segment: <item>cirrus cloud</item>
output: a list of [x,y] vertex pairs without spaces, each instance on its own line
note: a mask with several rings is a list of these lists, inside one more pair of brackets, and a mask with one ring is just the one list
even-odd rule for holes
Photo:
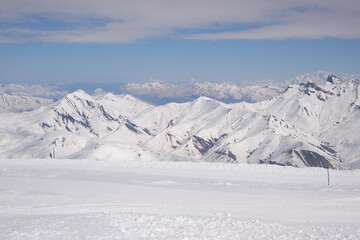
[[149,38],[170,37],[185,39],[204,39],[209,40],[230,39],[312,39],[329,37],[340,38],[360,38],[360,5],[358,0],[303,0],[299,1],[277,0],[261,0],[257,1],[247,0],[181,0],[155,0],[151,1],[145,0],[130,1],[120,0],[64,0],[60,1],[38,0],[2,0],[0,7],[0,22],[2,26],[0,30],[0,42],[34,41],[43,42],[112,43],[127,43]]

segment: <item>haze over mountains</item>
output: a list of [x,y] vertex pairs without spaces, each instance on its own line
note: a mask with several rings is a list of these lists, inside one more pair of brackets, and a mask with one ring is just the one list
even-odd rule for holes
[[0,112],[17,112],[30,111],[35,109],[49,104],[62,97],[67,93],[66,91],[56,90],[52,87],[45,85],[38,85],[16,84],[0,84]]
[[[287,81],[280,82],[272,81],[245,82],[238,84],[227,82],[221,82],[217,83],[211,82],[203,82],[193,79],[189,82],[169,83],[157,80],[152,80],[142,83],[128,83],[122,86],[120,83],[108,82],[65,83],[59,83],[54,85],[46,84],[38,84],[34,85],[24,84],[0,84],[0,95],[2,98],[0,101],[0,108],[3,111],[11,111],[15,112],[28,111],[46,105],[50,102],[58,100],[71,92],[81,89],[91,95],[100,95],[109,92],[116,94],[129,94],[150,103],[157,105],[161,105],[172,102],[184,102],[191,101],[201,96],[205,96],[225,103],[250,102],[257,102],[267,100],[282,93],[289,85],[299,83],[306,83],[310,81],[317,83],[323,83],[331,73],[322,71],[299,75]],[[353,75],[346,75],[341,77],[343,81],[347,81],[357,77]],[[35,99],[40,97],[45,99]]]
[[69,94],[58,101],[30,112],[0,114],[1,125],[0,158],[47,158],[51,157],[62,158],[122,159],[161,160],[183,160],[240,163],[256,163],[286,165],[301,167],[313,166],[339,169],[360,167],[360,124],[358,120],[360,116],[359,79],[343,80],[330,74],[326,79],[316,79],[304,82],[298,79],[282,93],[269,100],[253,103],[242,102],[233,104],[226,104],[207,97],[201,97],[185,103],[173,103],[157,106],[146,103],[129,95],[114,95],[109,93],[92,97],[81,90]]

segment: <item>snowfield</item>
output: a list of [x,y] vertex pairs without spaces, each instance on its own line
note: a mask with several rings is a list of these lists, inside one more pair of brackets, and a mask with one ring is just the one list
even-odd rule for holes
[[197,162],[155,161],[105,161],[73,159],[0,159],[0,239],[355,239],[360,239],[360,170],[330,170],[331,186],[327,185],[327,169],[282,167],[273,165],[232,164]]

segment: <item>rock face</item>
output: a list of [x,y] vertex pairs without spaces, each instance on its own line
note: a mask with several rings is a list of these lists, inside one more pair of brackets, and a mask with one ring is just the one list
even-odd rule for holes
[[333,74],[330,74],[327,78],[327,82],[333,84],[341,84],[341,79]]
[[227,104],[205,97],[201,97],[190,102],[157,106],[150,105],[128,95],[109,95],[93,97],[80,90],[66,96],[56,103],[31,112],[11,115],[0,115],[5,123],[0,130],[4,136],[0,143],[1,148],[0,157],[48,157],[49,149],[56,148],[59,157],[99,156],[98,151],[114,151],[119,144],[134,149],[142,155],[139,149],[162,155],[171,154],[179,157],[204,161],[238,163],[273,164],[301,167],[319,167],[339,169],[359,166],[360,152],[360,118],[359,80],[344,81],[332,75],[322,82],[301,82],[289,86],[286,91],[269,100],[252,104],[248,103]]

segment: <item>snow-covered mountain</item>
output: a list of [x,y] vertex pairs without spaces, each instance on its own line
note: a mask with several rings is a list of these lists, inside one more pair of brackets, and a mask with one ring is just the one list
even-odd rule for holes
[[230,103],[242,101],[251,102],[256,102],[266,100],[281,93],[286,87],[283,83],[261,84],[251,84],[244,86],[240,86],[233,83],[228,83],[226,82],[220,83],[202,82],[194,81],[189,85],[178,85],[166,83],[162,83],[158,81],[151,81],[153,82],[142,83],[130,83],[124,86],[124,91],[130,94],[132,94],[148,101],[158,104],[164,104],[170,102],[183,102],[195,99],[201,96],[206,96],[221,101]]
[[1,131],[3,136],[0,141],[2,150],[1,156],[8,157],[24,157],[28,156],[41,158],[46,157],[53,153],[55,147],[56,157],[67,157],[81,150],[94,141],[99,142],[101,138],[110,134],[117,130],[124,124],[127,124],[127,118],[152,106],[143,102],[128,95],[121,95],[117,96],[110,93],[100,96],[93,97],[80,90],[75,92],[67,95],[62,99],[55,103],[32,111],[20,114],[0,114],[3,123]]
[[65,96],[68,93],[65,91],[57,90],[58,86],[54,85],[36,84],[1,84],[0,82],[0,94],[5,94],[17,96],[25,96],[40,97],[45,98],[58,99]]
[[312,82],[318,84],[322,84],[327,80],[328,76],[332,74],[333,73],[322,71],[315,71],[317,72],[301,74],[296,76],[285,82],[286,83],[289,85],[292,84],[299,84],[303,83]]
[[[89,134],[99,137],[105,136],[115,131],[125,122],[128,117],[133,115],[142,110],[146,109],[151,106],[128,95],[124,95],[118,96],[108,93],[102,96],[92,97],[81,90],[79,90],[66,96],[56,104],[52,106],[46,117],[42,118],[39,123],[39,126],[43,131],[48,132],[56,131],[57,129],[66,130],[71,133],[85,136]],[[43,112],[43,108],[42,110],[36,112]]]
[[[302,74],[294,77],[286,81],[278,81],[268,80],[253,82],[243,82],[239,84],[228,82],[215,83],[213,82],[201,82],[195,79],[191,79],[188,83],[166,83],[155,80],[143,83],[128,83],[123,87],[123,91],[156,104],[163,104],[171,102],[183,102],[190,101],[200,96],[204,96],[228,103],[232,103],[241,101],[250,102],[257,102],[267,100],[280,94],[290,85],[311,82],[318,84],[323,84],[331,73],[323,71],[315,71],[317,72]],[[346,75],[341,78],[347,81],[358,77],[353,75]]]
[[25,96],[18,96],[10,95],[3,93],[5,94],[0,94],[0,112],[20,112],[33,110],[38,108],[52,103],[54,101],[51,99],[43,98],[39,97]]
[[359,87],[360,81],[357,79],[348,80],[344,81],[333,75],[329,75],[324,84],[317,84],[313,82],[303,83],[290,86],[285,93],[264,104],[268,112],[276,113],[277,116],[305,131],[311,133],[311,135],[327,143],[327,147],[331,146],[337,153],[340,159],[348,164],[359,164],[360,150],[359,152],[360,136],[360,120],[359,122],[360,112]]
[[275,84],[271,85],[265,84],[253,84],[245,86],[239,86],[235,84],[231,83],[215,83],[206,82],[202,83],[195,83],[194,86],[196,90],[196,96],[205,96],[217,99],[222,101],[233,102],[243,101],[250,102],[257,102],[270,99],[272,97],[276,96],[284,90],[284,86],[279,86]]
[[131,159],[165,159],[171,155],[171,159],[190,159],[198,161],[217,161],[233,163],[256,163],[286,165],[301,167],[314,166],[336,168],[359,167],[360,147],[360,118],[359,80],[344,81],[332,75],[322,82],[299,82],[288,87],[286,91],[272,99],[256,103],[248,103],[226,104],[203,96],[187,103],[171,103],[159,106],[152,106],[128,95],[117,95],[109,94],[93,97],[80,90],[70,94],[54,104],[26,113],[0,114],[0,118],[3,123],[1,127],[0,158],[29,157],[48,157],[55,152],[58,158],[75,158],[92,157],[98,159],[116,159],[118,154],[126,154]]
[[0,84],[0,113],[9,112],[19,112],[30,111],[52,103],[57,99],[61,98],[67,93],[64,91],[56,91],[54,86],[40,85],[16,84]]

